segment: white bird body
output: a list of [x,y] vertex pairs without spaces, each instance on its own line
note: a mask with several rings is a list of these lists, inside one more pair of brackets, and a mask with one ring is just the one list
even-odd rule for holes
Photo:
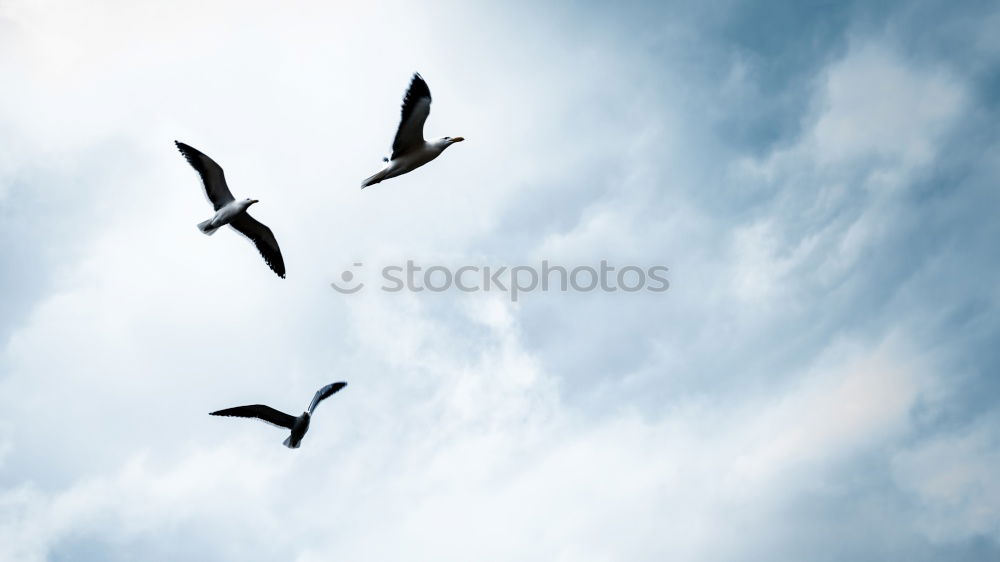
[[199,224],[200,230],[208,235],[212,235],[218,229],[230,223],[235,217],[246,212],[249,207],[258,201],[249,199],[231,201],[218,210],[212,218]]
[[387,162],[386,166],[377,175],[381,181],[407,173],[437,158],[446,148],[452,144],[452,140],[440,139],[425,141],[420,146],[413,148],[394,159]]

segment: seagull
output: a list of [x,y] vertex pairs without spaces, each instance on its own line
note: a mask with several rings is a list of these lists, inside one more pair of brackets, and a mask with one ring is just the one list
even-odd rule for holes
[[448,137],[427,141],[423,137],[423,128],[430,111],[431,95],[428,86],[418,73],[414,73],[403,101],[401,120],[393,142],[391,158],[383,158],[385,165],[381,170],[363,181],[361,188],[376,184],[387,179],[407,173],[429,162],[437,157],[448,147],[455,143],[464,141],[463,137]]
[[257,418],[273,425],[291,430],[291,435],[282,443],[289,448],[299,448],[302,440],[308,430],[312,413],[320,402],[337,392],[346,386],[347,382],[337,382],[325,386],[316,392],[307,410],[297,417],[292,416],[265,405],[249,405],[230,408],[213,412],[209,415],[218,416],[240,417],[249,418]]
[[227,224],[252,241],[267,264],[279,277],[285,278],[285,267],[279,247],[271,230],[248,214],[247,209],[260,201],[253,199],[236,200],[230,191],[224,176],[223,169],[209,157],[191,146],[175,141],[177,147],[188,162],[201,176],[208,198],[213,205],[216,212],[212,218],[197,224],[200,231],[210,236],[218,229]]

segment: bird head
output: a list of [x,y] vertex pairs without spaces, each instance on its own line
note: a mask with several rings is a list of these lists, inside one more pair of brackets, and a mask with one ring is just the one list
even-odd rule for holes
[[465,140],[464,137],[458,136],[460,137],[444,137],[440,140],[441,144],[445,147],[449,146],[455,143],[461,142]]

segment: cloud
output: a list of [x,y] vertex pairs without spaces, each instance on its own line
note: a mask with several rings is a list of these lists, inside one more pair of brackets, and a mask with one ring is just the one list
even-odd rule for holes
[[893,461],[894,476],[902,488],[912,493],[919,508],[914,514],[917,524],[926,535],[936,543],[954,543],[981,537],[996,540],[999,532],[997,508],[1000,492],[993,477],[1000,465],[1000,453],[995,418],[984,416],[971,426],[932,437],[897,455]]
[[[166,465],[140,453],[109,474],[95,475],[51,494],[23,487],[3,496],[7,512],[21,513],[5,531],[20,540],[6,541],[9,558],[37,559],[73,546],[75,537],[104,537],[102,555],[139,548],[163,558],[204,554],[262,559],[275,556],[307,560],[332,556],[395,559],[409,551],[430,558],[456,559],[478,552],[508,559],[523,557],[600,560],[624,554],[640,559],[701,554],[704,559],[723,559],[755,543],[754,535],[741,535],[737,530],[761,516],[787,530],[796,523],[773,515],[773,508],[833,475],[826,471],[906,428],[907,412],[919,389],[917,374],[876,350],[849,363],[823,364],[775,396],[758,396],[739,404],[704,403],[672,409],[653,424],[632,413],[597,422],[564,407],[539,378],[512,385],[496,375],[516,371],[506,364],[473,367],[474,378],[448,375],[444,356],[433,365],[438,378],[432,408],[392,401],[394,416],[380,416],[371,396],[360,396],[361,406],[334,405],[366,420],[364,428],[333,429],[318,416],[311,452],[299,458],[286,456],[274,443],[252,438],[267,426],[247,428],[235,442],[191,451]],[[194,536],[191,545],[165,543],[175,532]],[[430,343],[430,354],[453,344]],[[318,443],[321,430],[333,446]],[[711,538],[720,534],[733,537],[720,543]]]
[[[898,559],[986,559],[998,550],[989,480],[998,453],[988,414],[994,407],[996,272],[991,269],[996,137],[989,127],[997,108],[983,73],[997,54],[974,9],[840,6],[826,10],[763,11],[739,1],[703,8],[629,7],[612,17],[605,6],[489,7],[455,3],[422,8],[399,2],[347,7],[307,3],[276,12],[267,3],[222,3],[137,6],[4,4],[0,33],[2,69],[13,78],[1,94],[0,217],[2,285],[16,308],[4,310],[0,358],[0,558],[16,560],[330,559],[705,560]],[[603,259],[670,266],[671,289],[665,295],[529,294],[514,304],[499,294],[337,294],[327,286],[346,266],[401,258],[429,262],[594,264]],[[257,216],[274,228],[290,269],[287,281],[273,278],[247,241],[226,231],[208,240],[193,228],[209,214],[194,174],[170,145],[179,137],[220,160],[234,191],[261,199]],[[395,127],[401,92],[414,69],[423,72],[436,96],[428,134],[463,134],[470,140],[417,173],[361,193],[355,186],[377,166]],[[293,413],[333,379],[351,383],[319,411],[303,448],[290,454],[272,427],[206,416],[216,408],[261,401]],[[946,49],[957,28],[976,40],[961,61]]]
[[953,121],[963,103],[961,87],[952,77],[923,69],[916,71],[877,46],[861,46],[828,72],[826,88],[829,108],[816,123],[814,136],[821,163],[827,165],[843,164],[845,160],[861,158],[890,158],[898,161],[900,167],[909,168],[928,163],[932,158],[936,137],[940,137],[943,128]]

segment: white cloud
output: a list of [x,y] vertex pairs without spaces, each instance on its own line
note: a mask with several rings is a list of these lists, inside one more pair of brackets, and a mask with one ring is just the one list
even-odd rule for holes
[[[755,181],[778,195],[745,214],[722,216],[704,197],[701,164],[679,157],[696,124],[672,94],[643,79],[653,61],[635,57],[612,36],[562,33],[557,11],[532,17],[458,4],[430,9],[397,2],[373,6],[307,3],[279,11],[264,3],[133,5],[6,2],[0,16],[14,22],[20,61],[0,60],[16,78],[0,95],[0,118],[20,145],[0,154],[0,186],[25,167],[56,167],[63,177],[102,178],[88,185],[77,250],[45,275],[51,283],[0,351],[0,559],[43,560],[68,552],[97,559],[467,560],[471,558],[527,560],[795,559],[790,537],[805,523],[795,508],[857,458],[890,450],[914,430],[910,411],[937,387],[905,326],[864,332],[834,330],[829,342],[804,345],[802,316],[821,324],[827,298],[892,226],[894,198],[855,201],[858,191],[901,185],[936,157],[937,142],[963,108],[967,95],[944,71],[915,69],[888,47],[865,42],[828,68],[809,126],[794,145],[756,160],[720,152],[703,158],[735,179],[724,195],[743,196]],[[672,289],[662,300],[536,294],[516,305],[497,295],[338,295],[326,286],[345,265],[402,257],[460,260],[559,258],[575,263],[616,256],[671,265]],[[920,522],[936,537],[989,532],[990,508],[969,498],[993,461],[984,437],[965,446],[944,442],[902,453],[893,469],[902,487],[937,506]],[[246,241],[228,231],[207,239],[193,227],[209,213],[194,175],[170,144],[177,137],[220,160],[235,191],[262,199],[256,215],[275,229],[289,267],[289,280],[275,280]],[[388,146],[408,73],[421,69],[436,95],[428,131],[470,139],[418,173],[362,193],[356,188]],[[274,428],[206,416],[214,408],[261,401],[289,411],[303,407],[318,385],[347,379],[349,388],[322,406],[302,450],[288,452]],[[31,187],[60,200],[80,187],[60,182]],[[937,465],[939,447],[969,462]],[[752,72],[735,72],[730,81],[753,80]],[[954,512],[955,527],[935,531]]]
[[821,163],[828,166],[843,165],[846,160],[862,158],[889,158],[905,169],[926,164],[933,158],[936,139],[956,116],[963,103],[963,92],[954,77],[939,69],[915,69],[881,45],[868,43],[855,47],[849,55],[828,71],[825,84],[827,107],[815,126],[814,139]]
[[856,273],[860,262],[900,224],[900,197],[937,157],[942,138],[954,124],[967,102],[963,84],[942,69],[917,67],[882,43],[856,38],[847,54],[824,71],[816,97],[816,108],[806,128],[795,143],[756,159],[745,158],[736,161],[729,177],[783,186],[768,214],[734,228],[731,250],[735,265],[735,292],[750,303],[773,304],[774,300],[788,298],[790,291],[811,286],[803,278],[824,287],[834,287]]
[[896,455],[893,462],[894,474],[901,487],[912,493],[919,508],[913,515],[922,531],[936,543],[951,543],[982,536],[1000,540],[1000,487],[995,476],[1000,470],[1000,437],[997,433],[995,416],[985,416],[969,428],[949,432],[925,441]]
[[[110,418],[81,415],[74,433],[112,435],[90,425],[140,418],[148,425],[128,452],[88,439],[88,448],[104,449],[114,460],[65,488],[45,493],[23,486],[4,493],[9,558],[39,561],[79,536],[96,536],[115,545],[152,545],[165,557],[182,555],[184,545],[162,546],[163,529],[181,529],[195,545],[210,544],[227,555],[246,559],[343,557],[388,560],[409,554],[424,559],[465,560],[472,552],[501,559],[652,559],[703,554],[702,559],[725,559],[732,551],[753,545],[753,539],[715,540],[763,516],[774,526],[794,525],[770,514],[772,505],[788,500],[839,463],[905,429],[907,413],[920,390],[919,378],[894,350],[836,346],[798,381],[734,403],[716,401],[672,408],[651,422],[630,411],[600,421],[562,403],[536,359],[524,349],[510,303],[485,297],[462,308],[463,319],[444,321],[429,314],[420,300],[381,296],[351,302],[357,358],[370,372],[320,411],[305,447],[292,456],[276,445],[280,437],[268,426],[220,423],[181,404],[186,397],[200,404],[253,396],[244,390],[183,369],[185,359],[157,358],[173,384],[151,382],[143,372],[88,368],[77,351],[65,350],[78,364],[56,366],[36,353],[18,353],[4,395],[44,396],[47,372],[59,373],[60,389],[46,407],[60,415],[36,423],[54,425],[45,433],[58,443],[70,402],[90,388],[91,397],[116,391],[124,401],[148,398],[151,391],[170,403],[139,405]],[[61,340],[50,323],[36,323],[18,339],[20,350],[37,338]],[[126,338],[91,342],[90,364],[119,346],[134,347]],[[142,311],[126,306],[106,320],[111,326],[141,322]],[[278,392],[268,401],[304,400],[308,388],[293,379],[296,393]],[[79,298],[80,305],[102,308],[101,299]],[[176,455],[157,450],[177,438]],[[119,287],[116,294],[128,301],[134,288]],[[276,364],[246,371],[281,371]],[[238,385],[266,388],[249,378]],[[391,339],[393,354],[379,355]],[[72,315],[88,313],[58,305]],[[24,417],[34,405],[21,404]],[[128,378],[147,379],[136,387]],[[486,331],[469,336],[474,325]]]

